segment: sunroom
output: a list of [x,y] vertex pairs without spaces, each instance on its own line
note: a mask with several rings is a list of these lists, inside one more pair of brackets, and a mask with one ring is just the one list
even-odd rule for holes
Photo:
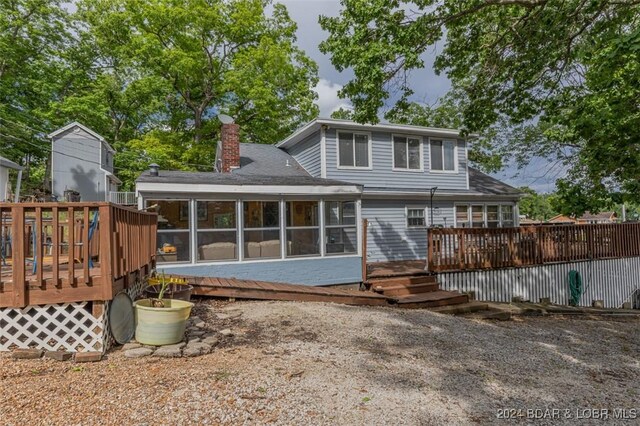
[[156,176],[144,174],[137,180],[137,190],[142,208],[152,209],[158,213],[157,261],[158,268],[172,274],[230,277],[314,284],[330,284],[361,281],[361,186],[337,181],[307,177],[262,177],[212,173],[163,172]]

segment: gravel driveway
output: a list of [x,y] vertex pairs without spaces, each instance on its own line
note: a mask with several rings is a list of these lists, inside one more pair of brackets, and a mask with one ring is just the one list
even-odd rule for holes
[[[535,317],[503,322],[481,321],[427,312],[313,303],[273,302],[246,302],[224,303],[203,300],[194,311],[212,330],[231,329],[235,335],[222,338],[214,353],[196,358],[164,359],[156,358],[126,359],[119,350],[111,351],[103,362],[92,364],[61,363],[49,360],[15,361],[5,355],[0,358],[0,424],[264,424],[477,424],[514,423],[497,419],[501,409],[559,409],[561,417],[541,422],[577,424],[576,415],[593,416],[587,409],[609,409],[610,423],[615,409],[637,410],[640,420],[640,321],[636,318]],[[524,415],[515,421],[526,422],[526,411],[512,411],[506,415]]]

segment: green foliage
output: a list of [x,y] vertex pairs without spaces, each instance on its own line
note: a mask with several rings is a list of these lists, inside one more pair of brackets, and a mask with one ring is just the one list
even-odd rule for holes
[[565,197],[563,211],[606,206],[610,191],[628,200],[640,196],[638,144],[640,140],[640,24],[640,5],[637,1],[527,0],[518,1],[484,0],[436,1],[342,0],[343,9],[338,17],[322,17],[319,22],[330,35],[321,45],[321,51],[331,54],[332,62],[339,70],[352,69],[355,77],[344,86],[340,94],[350,99],[355,107],[354,118],[361,122],[377,122],[380,109],[393,94],[400,92],[396,108],[405,109],[413,90],[405,85],[407,72],[424,66],[422,55],[443,39],[445,44],[435,63],[436,72],[445,72],[452,82],[454,90],[464,93],[463,127],[471,132],[481,133],[501,122],[512,130],[509,140],[492,142],[490,148],[513,158],[520,166],[528,163],[532,157],[543,157],[568,171],[568,177],[558,185],[560,197]]
[[332,118],[334,119],[351,120],[353,119],[353,113],[351,110],[341,107],[340,108],[332,112],[331,117]]
[[551,194],[540,194],[528,187],[520,187],[520,191],[526,195],[521,198],[519,205],[519,210],[520,214],[525,215],[527,218],[536,220],[545,221],[558,214],[553,205],[555,202],[555,196]]
[[126,189],[132,189],[136,175],[154,161],[166,168],[212,170],[220,123],[215,116],[221,112],[232,115],[240,125],[243,141],[274,143],[317,114],[316,95],[312,90],[317,82],[317,65],[296,46],[295,27],[284,6],[265,0],[189,0],[182,2],[159,0],[144,2],[133,0],[80,0],[75,13],[69,13],[59,0],[0,1],[0,145],[3,155],[22,163],[30,162],[44,171],[51,145],[44,138],[47,133],[73,120],[80,121],[104,136],[116,149],[115,168]]

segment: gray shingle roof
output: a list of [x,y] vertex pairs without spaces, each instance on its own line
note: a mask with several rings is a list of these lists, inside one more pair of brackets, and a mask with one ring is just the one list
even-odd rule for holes
[[470,167],[468,168],[469,176],[469,189],[475,192],[493,195],[519,195],[521,191],[474,168]]
[[233,174],[244,175],[273,176],[310,176],[303,167],[301,167],[291,155],[273,145],[244,143],[240,143],[240,159],[241,167],[233,171]]
[[159,176],[150,176],[148,171],[143,173],[137,180],[137,182],[171,183],[190,184],[234,185],[265,185],[288,186],[342,186],[346,185],[353,186],[360,186],[352,183],[312,177],[308,175],[286,176],[273,176],[245,175],[234,173],[200,172],[178,171],[172,171],[160,170]]

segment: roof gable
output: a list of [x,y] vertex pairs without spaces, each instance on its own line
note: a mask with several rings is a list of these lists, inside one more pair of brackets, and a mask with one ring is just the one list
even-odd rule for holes
[[47,135],[48,139],[54,139],[60,137],[66,133],[74,129],[80,129],[87,133],[101,142],[105,144],[106,148],[113,153],[115,153],[115,151],[111,146],[105,139],[105,138],[93,130],[86,126],[76,121],[74,121],[58,129]]

